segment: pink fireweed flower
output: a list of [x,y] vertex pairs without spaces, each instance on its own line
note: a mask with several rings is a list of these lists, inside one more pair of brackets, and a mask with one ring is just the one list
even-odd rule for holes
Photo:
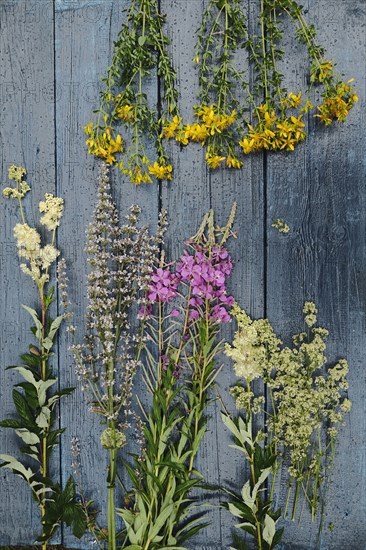
[[148,286],[148,298],[151,303],[157,302],[161,302],[165,303],[169,302],[177,296],[177,290],[179,282],[179,277],[175,274],[171,273],[169,269],[158,268],[151,276],[151,282]]

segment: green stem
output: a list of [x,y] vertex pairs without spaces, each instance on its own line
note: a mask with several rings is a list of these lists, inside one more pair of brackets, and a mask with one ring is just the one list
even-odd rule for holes
[[266,39],[265,35],[264,12],[264,0],[261,0],[261,37],[262,45],[263,67],[263,79],[265,97],[264,98],[266,104],[268,108],[268,99],[269,95],[268,90],[267,64]]
[[[43,291],[43,287],[39,287],[40,298],[41,304],[41,317],[42,331],[40,345],[41,343],[41,354],[42,358],[41,367],[41,380],[44,381],[46,380],[47,367],[47,361],[44,357],[45,353],[45,349],[43,345],[43,342],[45,338],[46,314],[46,309]],[[47,433],[45,433],[42,440],[41,451],[41,465],[42,477],[46,479],[47,473],[47,465],[48,461],[47,452]],[[44,524],[46,512],[46,493],[42,493],[41,502],[40,501],[41,517],[42,525]],[[47,541],[42,543],[42,550],[46,550],[47,546]],[[45,483],[42,484],[45,489],[47,487]]]
[[[117,448],[109,449],[109,462],[108,485],[108,550],[116,550],[116,534],[115,511],[115,495],[117,456]],[[108,422],[108,424],[112,429],[115,429],[115,425],[113,421]]]
[[19,203],[20,211],[22,222],[23,224],[27,223],[25,221],[25,217],[23,208],[22,203],[22,199],[20,198],[18,198]]

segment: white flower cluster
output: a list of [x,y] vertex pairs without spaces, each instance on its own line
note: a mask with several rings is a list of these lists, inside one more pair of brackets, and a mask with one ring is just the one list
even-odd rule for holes
[[41,248],[41,238],[36,229],[31,227],[25,223],[17,223],[14,228],[14,235],[17,242],[18,253],[19,257],[24,258],[28,261],[28,264],[22,263],[20,267],[24,273],[28,275],[36,282],[38,286],[42,286],[47,282],[49,277],[48,273],[48,269],[58,256],[59,252],[54,246],[49,244]]
[[332,440],[336,437],[339,424],[343,421],[343,416],[351,409],[351,402],[344,395],[348,388],[347,376],[348,368],[346,360],[340,360],[334,367],[326,368],[327,359],[325,355],[327,330],[319,327],[315,327],[317,310],[313,302],[306,302],[304,306],[305,322],[309,331],[297,334],[293,337],[294,347],[281,347],[281,342],[275,335],[271,326],[267,320],[254,321],[236,305],[233,311],[238,323],[238,331],[235,335],[232,346],[226,345],[226,354],[234,360],[234,368],[236,375],[244,381],[244,385],[237,385],[232,390],[237,406],[252,415],[262,410],[260,396],[256,398],[250,383],[256,378],[261,378],[269,390],[272,397],[273,407],[268,417],[267,426],[271,438],[290,460],[289,473],[298,480],[302,480],[306,469],[305,465],[315,461],[319,465],[322,456],[317,444],[319,433],[325,429]]
[[45,193],[45,201],[41,201],[39,204],[39,211],[45,214],[40,218],[40,222],[50,231],[54,231],[59,225],[61,218],[63,214],[63,210],[64,202],[62,198],[55,197],[52,193]]
[[27,192],[31,189],[27,182],[21,180],[26,173],[26,169],[18,166],[12,165],[8,170],[8,177],[16,182],[16,187],[14,188],[10,187],[6,187],[3,191],[3,195],[7,198],[12,198],[20,200],[24,197]]

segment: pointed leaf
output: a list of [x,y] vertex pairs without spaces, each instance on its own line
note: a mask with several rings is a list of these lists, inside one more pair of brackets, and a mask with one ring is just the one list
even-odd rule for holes
[[264,519],[263,539],[271,546],[276,530],[276,524],[274,520],[267,514],[266,515]]
[[31,316],[35,324],[36,330],[35,334],[36,338],[40,341],[42,337],[42,324],[38,317],[38,316],[37,312],[33,309],[27,306],[22,304],[22,306]]

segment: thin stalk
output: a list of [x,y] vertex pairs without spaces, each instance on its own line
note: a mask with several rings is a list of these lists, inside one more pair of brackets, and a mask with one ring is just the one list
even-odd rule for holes
[[264,0],[261,0],[261,40],[262,44],[263,66],[263,73],[265,98],[265,102],[268,108],[268,86],[267,67],[267,63],[266,40],[265,34],[264,15]]
[[[39,287],[40,298],[41,304],[41,322],[42,326],[41,341],[41,354],[42,358],[41,367],[41,380],[45,381],[46,377],[47,367],[47,361],[44,357],[45,353],[45,349],[43,345],[43,342],[45,338],[46,313],[46,309],[43,291],[43,287]],[[47,475],[47,465],[48,461],[47,450],[47,433],[45,433],[42,440],[41,457],[41,465],[42,475],[45,479]],[[46,512],[46,493],[42,493],[40,506],[41,512],[41,519],[43,525]],[[46,550],[47,546],[47,541],[42,543],[42,550]],[[45,483],[42,487],[46,488]]]
[[[116,539],[115,506],[115,495],[117,458],[117,448],[109,449],[109,462],[108,485],[108,550],[116,550],[117,546]],[[107,424],[113,429],[115,429],[115,424],[112,420]]]

